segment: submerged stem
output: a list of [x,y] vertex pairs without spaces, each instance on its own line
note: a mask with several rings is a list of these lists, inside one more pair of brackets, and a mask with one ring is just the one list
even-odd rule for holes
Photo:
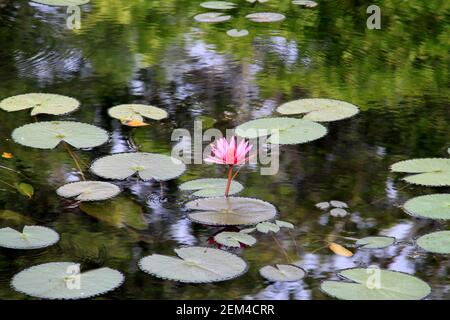
[[277,245],[281,250],[285,256],[288,262],[291,263],[292,261],[289,256],[288,254],[284,248],[281,244],[273,234],[272,235],[271,233],[272,237]]
[[5,181],[0,179],[0,182],[14,189],[15,189],[17,188],[13,185]]
[[229,165],[228,178],[225,194],[225,197],[228,197],[231,184],[231,183],[233,179],[233,165]]
[[83,181],[86,181],[83,171],[76,157],[68,144],[64,142],[64,146],[73,160],[81,176]]

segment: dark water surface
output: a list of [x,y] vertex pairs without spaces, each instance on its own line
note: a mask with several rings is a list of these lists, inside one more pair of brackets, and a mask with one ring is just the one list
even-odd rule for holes
[[[375,265],[416,275],[431,285],[433,299],[450,299],[449,256],[426,253],[407,242],[379,250],[356,250],[352,241],[336,238],[337,242],[356,252],[351,258],[337,256],[325,248],[317,251],[330,236],[362,237],[383,234],[407,241],[433,231],[450,229],[448,223],[410,218],[398,206],[416,195],[450,192],[449,188],[428,188],[404,184],[400,175],[389,173],[389,166],[396,161],[419,157],[446,157],[450,145],[449,66],[449,1],[408,1],[378,0],[382,15],[382,30],[367,30],[366,25],[368,1],[320,1],[315,9],[300,8],[285,0],[252,5],[242,0],[238,9],[230,10],[233,20],[217,24],[200,24],[192,16],[209,10],[199,7],[200,0],[163,1],[95,0],[82,7],[81,30],[69,30],[66,26],[66,9],[22,1],[0,0],[0,99],[21,93],[44,92],[73,96],[81,101],[83,107],[76,112],[58,119],[81,121],[97,125],[112,133],[111,142],[98,148],[77,152],[86,165],[101,155],[134,150],[129,143],[130,136],[143,152],[171,153],[171,132],[176,128],[192,129],[194,117],[203,115],[217,119],[216,128],[223,130],[252,119],[276,114],[274,110],[281,103],[298,98],[323,97],[345,100],[359,106],[362,112],[354,118],[328,124],[329,135],[309,144],[282,147],[279,174],[261,177],[258,166],[245,166],[237,179],[246,186],[241,195],[262,199],[277,205],[281,219],[295,223],[297,230],[277,234],[290,257],[308,271],[308,277],[299,282],[269,284],[257,272],[263,265],[287,262],[270,235],[257,234],[258,242],[254,247],[237,251],[250,265],[248,273],[232,281],[203,285],[186,285],[157,279],[138,270],[136,261],[150,253],[173,254],[173,248],[185,245],[208,245],[207,239],[219,229],[193,224],[186,218],[183,203],[189,198],[176,188],[181,182],[201,177],[225,177],[224,167],[193,164],[179,179],[164,183],[131,181],[121,183],[124,193],[98,215],[88,215],[57,196],[54,190],[62,184],[80,179],[70,157],[62,147],[49,151],[27,148],[10,141],[11,130],[34,120],[27,111],[11,113],[0,111],[0,152],[12,152],[14,159],[0,159],[0,164],[22,172],[25,177],[0,169],[0,179],[10,182],[26,181],[35,187],[35,196],[29,200],[4,184],[0,184],[0,227],[17,227],[34,222],[55,229],[61,236],[60,243],[47,249],[28,251],[0,250],[0,299],[29,299],[9,287],[10,278],[22,269],[41,263],[56,261],[77,261],[87,268],[105,266],[120,270],[127,278],[122,287],[101,297],[112,299],[328,299],[319,289],[320,281],[336,277],[336,271],[348,267]],[[169,111],[169,118],[145,128],[129,129],[107,116],[107,109],[114,105],[133,102],[151,104]],[[335,199],[349,203],[352,214],[343,218],[332,217],[314,207],[315,203]],[[282,12],[287,18],[281,23],[256,24],[243,17],[254,11]],[[229,38],[225,32],[231,28],[248,29],[251,35],[243,38]],[[57,118],[39,114],[39,121]]]

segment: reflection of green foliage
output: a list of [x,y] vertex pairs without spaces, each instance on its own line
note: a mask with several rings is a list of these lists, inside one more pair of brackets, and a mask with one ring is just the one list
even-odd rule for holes
[[8,210],[0,210],[0,225],[12,227],[22,227],[25,225],[33,225],[34,221],[30,218],[14,211]]

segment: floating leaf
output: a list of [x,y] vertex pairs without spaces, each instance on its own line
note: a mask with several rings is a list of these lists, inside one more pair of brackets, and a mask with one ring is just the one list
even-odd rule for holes
[[34,297],[46,299],[77,299],[88,298],[102,294],[115,289],[123,283],[124,277],[119,271],[108,268],[102,268],[80,273],[80,265],[72,262],[55,262],[53,263],[47,263],[35,266],[24,270],[13,277],[11,285],[15,290]]
[[331,200],[333,201],[330,201],[330,205],[336,208],[348,208],[348,205],[344,202],[335,200]]
[[79,108],[80,104],[76,99],[69,97],[55,94],[35,93],[30,93],[10,97],[5,99],[0,102],[0,108],[9,112],[27,109],[32,109],[31,116],[42,114],[60,115],[69,113]]
[[204,8],[210,9],[225,10],[232,9],[236,7],[236,4],[231,2],[223,1],[210,1],[201,3],[200,2],[200,6]]
[[149,126],[149,124],[138,120],[125,120],[127,121],[122,121],[122,124],[132,127],[138,127]]
[[322,125],[311,121],[292,118],[279,117],[275,118],[263,118],[249,121],[236,127],[235,131],[238,136],[251,139],[254,138],[267,136],[271,135],[267,142],[281,144],[296,144],[309,142],[320,138],[326,135],[327,129]]
[[424,158],[422,159],[415,159],[398,162],[391,166],[391,170],[394,172],[413,173],[419,173],[403,178],[404,181],[414,184],[429,186],[450,186],[450,159],[442,158]]
[[[209,197],[222,196],[225,194],[227,182],[227,179],[208,178],[202,179],[192,180],[184,183],[179,186],[180,190],[188,191],[199,190],[192,194],[198,197]],[[238,193],[243,190],[243,186],[238,182],[233,180],[230,186],[229,195],[232,195]]]
[[276,233],[280,230],[280,226],[279,226],[276,224],[269,222],[261,222],[256,225],[256,229],[260,232],[265,233],[271,232]]
[[107,182],[97,181],[83,181],[79,182],[69,183],[58,188],[56,192],[59,196],[67,198],[71,198],[76,197],[75,199],[81,201],[92,201],[105,200],[114,197],[120,193],[120,188],[113,184]]
[[330,207],[330,203],[328,202],[319,202],[321,203],[317,203],[315,206],[320,209],[322,210],[326,210]]
[[294,225],[291,223],[279,220],[277,220],[276,219],[275,224],[281,228],[283,228],[294,229]]
[[108,109],[108,113],[110,116],[119,120],[123,123],[129,125],[134,123],[137,124],[142,124],[147,125],[143,122],[145,117],[154,120],[161,120],[168,117],[168,113],[164,110],[160,108],[149,105],[137,104],[121,104]]
[[95,203],[91,202],[87,203],[83,203],[80,205],[80,209],[87,214],[101,221],[103,221],[119,228],[127,226],[131,227],[137,230],[145,230],[149,227],[144,218],[141,206],[137,203],[128,198],[120,197],[113,200],[105,202]]
[[224,13],[218,12],[207,12],[209,13],[204,13],[196,15],[194,18],[196,21],[201,22],[210,23],[214,23],[223,22],[228,20],[231,19],[231,16],[227,15],[222,14]]
[[247,2],[252,3],[258,2],[261,3],[265,3],[269,1],[270,0],[246,0]]
[[431,195],[420,196],[409,200],[405,203],[403,207],[406,213],[410,214],[410,215],[424,218],[450,220],[450,194],[433,194]]
[[32,2],[34,2],[51,6],[78,6],[86,4],[90,2],[90,0],[32,0]]
[[306,274],[305,270],[299,267],[294,265],[284,264],[278,264],[274,266],[265,266],[260,269],[259,272],[261,276],[270,281],[278,281],[287,282],[296,281],[300,280],[304,278]]
[[20,182],[21,183],[16,183],[15,186],[19,193],[29,198],[30,199],[33,197],[34,193],[34,189],[32,185],[26,183]]
[[334,253],[337,255],[348,257],[354,256],[353,255],[353,253],[349,250],[342,246],[336,243],[332,242],[331,241],[328,245],[329,249]]
[[225,246],[230,247],[236,247],[238,248],[243,244],[250,246],[254,245],[256,243],[256,239],[252,236],[248,234],[240,232],[222,232],[214,236],[214,240],[218,243]]
[[218,197],[212,198],[198,199],[187,203],[186,208],[194,211],[189,213],[188,216],[192,221],[208,225],[221,225],[225,226],[240,225],[253,225],[274,218],[276,214],[276,208],[270,203],[258,199],[239,197]]
[[334,217],[344,217],[348,215],[348,213],[345,209],[339,208],[335,208],[331,210],[330,211],[330,215]]
[[313,8],[317,6],[318,5],[317,2],[308,0],[293,0],[292,3],[296,5],[304,6],[309,8]]
[[357,246],[361,246],[361,248],[370,249],[378,249],[387,247],[391,245],[395,242],[395,238],[393,237],[381,236],[374,236],[370,237],[367,237],[360,239],[357,240],[356,243]]
[[244,29],[240,30],[235,29],[231,29],[226,32],[228,36],[233,37],[243,37],[249,35],[249,34],[248,30]]
[[419,300],[424,298],[430,294],[431,290],[429,285],[423,281],[413,276],[399,272],[393,271],[383,270],[375,268],[355,268],[341,271],[338,275],[347,279],[353,282],[337,281],[324,281],[321,285],[321,289],[328,294],[339,299],[352,300]]
[[303,119],[312,121],[323,122],[330,122],[345,119],[354,116],[359,112],[359,108],[349,103],[342,101],[330,99],[301,99],[285,103],[278,107],[277,110],[279,113],[288,115],[295,114],[301,114],[305,113]]
[[246,15],[245,17],[250,20],[254,22],[262,23],[271,22],[277,22],[281,21],[285,19],[285,17],[283,14],[268,12],[257,12],[259,13],[254,13]]
[[238,232],[248,234],[253,232],[256,231],[256,228],[246,228],[241,230]]
[[203,283],[223,281],[235,278],[243,274],[247,271],[247,263],[239,257],[226,251],[216,249],[200,247],[186,247],[174,250],[179,257],[175,257],[155,254],[145,257],[139,261],[139,266],[143,271],[160,278],[189,283]]
[[186,167],[184,163],[177,159],[169,156],[159,154],[138,152],[136,153],[124,153],[111,155],[98,159],[92,164],[91,169],[93,173],[103,178],[123,180],[136,174],[144,181],[154,179],[159,181],[163,181],[173,179],[179,176],[185,171]]
[[430,252],[434,253],[443,254],[450,254],[450,231],[440,231],[427,234],[417,239],[417,245],[423,249]]
[[25,226],[22,232],[20,232],[11,228],[4,228],[0,229],[0,247],[15,249],[37,249],[47,247],[52,245],[59,241],[59,236],[56,232],[51,229],[45,227],[37,226]]
[[16,129],[12,133],[12,137],[14,141],[25,146],[43,149],[54,149],[62,140],[76,148],[90,148],[98,146],[105,143],[109,139],[108,133],[104,130],[95,126],[83,123],[67,121],[55,121],[51,122],[38,122],[25,125]]

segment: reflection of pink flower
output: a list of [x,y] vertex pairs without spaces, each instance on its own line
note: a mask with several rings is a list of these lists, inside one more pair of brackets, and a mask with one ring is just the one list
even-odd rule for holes
[[252,147],[248,141],[242,140],[236,148],[237,142],[236,137],[232,137],[229,144],[225,138],[217,139],[216,145],[212,144],[211,148],[213,155],[204,160],[207,162],[228,165],[237,165],[244,164],[248,159],[248,154]]

